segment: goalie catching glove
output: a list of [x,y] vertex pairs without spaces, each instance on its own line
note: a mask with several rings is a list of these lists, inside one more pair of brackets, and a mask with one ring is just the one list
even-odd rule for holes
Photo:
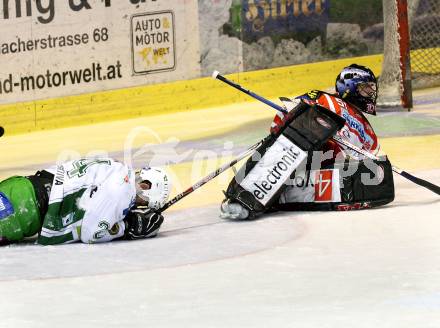
[[130,239],[128,240],[147,238],[155,237],[158,234],[160,227],[164,220],[164,217],[159,213],[149,208],[137,208],[130,211],[130,212],[124,220],[126,228],[125,229],[124,239]]

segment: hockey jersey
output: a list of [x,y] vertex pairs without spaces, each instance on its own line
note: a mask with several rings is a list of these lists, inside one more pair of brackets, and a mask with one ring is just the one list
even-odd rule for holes
[[77,241],[88,243],[106,242],[123,236],[125,228],[124,219],[131,207],[134,206],[136,194],[135,179],[135,174],[128,166],[108,158],[100,159],[81,159],[68,162],[52,167],[46,170],[54,174],[54,179],[50,193],[48,211],[43,220],[42,229],[37,242],[43,245],[70,243]]
[[[318,104],[334,112],[342,117],[346,120],[345,126],[337,132],[339,136],[348,141],[352,144],[377,156],[380,149],[377,137],[372,127],[362,112],[357,109],[337,96],[316,90],[313,90],[306,94],[295,98],[297,101],[301,100],[310,104]],[[365,157],[353,151],[330,140],[324,148],[323,151],[334,150],[333,156],[334,158],[341,152],[345,155],[358,159],[362,159]],[[284,113],[277,112],[271,127],[271,132],[283,124]]]

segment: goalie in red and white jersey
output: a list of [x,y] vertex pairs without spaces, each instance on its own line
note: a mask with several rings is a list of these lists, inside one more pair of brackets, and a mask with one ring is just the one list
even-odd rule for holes
[[[377,81],[373,72],[366,67],[354,64],[348,67],[344,68],[337,77],[335,86],[336,93],[332,94],[317,90],[313,90],[301,96],[295,98],[293,105],[297,101],[303,101],[309,104],[318,104],[328,109],[342,117],[346,120],[345,125],[337,134],[348,141],[352,144],[375,155],[378,153],[380,148],[376,134],[365,116],[362,112],[376,116],[377,85]],[[348,149],[342,147],[334,142],[329,140],[324,148],[326,150],[334,149],[334,158],[342,151],[348,155],[357,158],[362,155]],[[283,125],[284,114],[278,111],[271,126],[271,133]]]
[[[381,161],[373,161],[366,159],[361,155],[336,143],[331,137],[336,134],[356,146],[377,156],[380,148],[376,134],[364,114],[376,115],[377,81],[373,72],[366,67],[353,64],[342,70],[336,79],[336,93],[332,94],[317,90],[313,90],[292,100],[285,98],[284,105],[289,112],[286,116],[278,112],[273,121],[268,141],[258,151],[261,156],[257,156],[257,161],[250,159],[231,182],[226,193],[226,197],[221,207],[221,217],[232,219],[247,219],[268,211],[279,210],[346,210],[366,208],[387,204],[394,199],[394,189],[391,165],[385,156]],[[286,136],[295,145],[305,152],[301,163],[291,168],[290,178],[279,178],[285,182],[281,185],[272,184],[291,160],[284,155],[269,160],[267,153],[277,153],[269,150]],[[329,134],[316,133],[322,127],[314,121],[321,122],[324,115],[330,115],[335,123],[335,129],[328,130]],[[304,140],[310,142],[320,139],[312,146],[304,145]],[[310,116],[312,112],[321,112],[323,117]],[[343,124],[338,125],[338,119],[343,118]],[[286,148],[284,143],[278,152]]]

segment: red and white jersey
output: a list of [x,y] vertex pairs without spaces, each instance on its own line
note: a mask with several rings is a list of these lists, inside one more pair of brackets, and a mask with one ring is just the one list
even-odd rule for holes
[[[348,141],[352,144],[373,154],[377,155],[380,149],[377,137],[373,129],[363,113],[337,96],[320,91],[313,91],[296,98],[310,104],[318,104],[332,111],[342,117],[346,120],[345,126],[336,133]],[[330,140],[324,147],[323,151],[334,150],[334,159],[341,151],[345,155],[362,160],[365,157]],[[283,119],[285,114],[278,112],[273,121],[271,128],[271,132],[284,124]]]

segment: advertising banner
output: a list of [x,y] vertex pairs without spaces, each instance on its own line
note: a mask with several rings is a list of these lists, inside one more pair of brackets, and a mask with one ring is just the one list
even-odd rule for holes
[[195,78],[200,76],[198,24],[198,9],[197,0],[56,0],[5,0],[0,2],[0,104],[59,97],[115,89]]
[[323,0],[242,0],[242,9],[243,35],[244,40],[256,40],[264,36],[270,36],[274,34],[281,36],[287,36],[294,33],[324,32],[326,28],[329,18],[329,1]]

